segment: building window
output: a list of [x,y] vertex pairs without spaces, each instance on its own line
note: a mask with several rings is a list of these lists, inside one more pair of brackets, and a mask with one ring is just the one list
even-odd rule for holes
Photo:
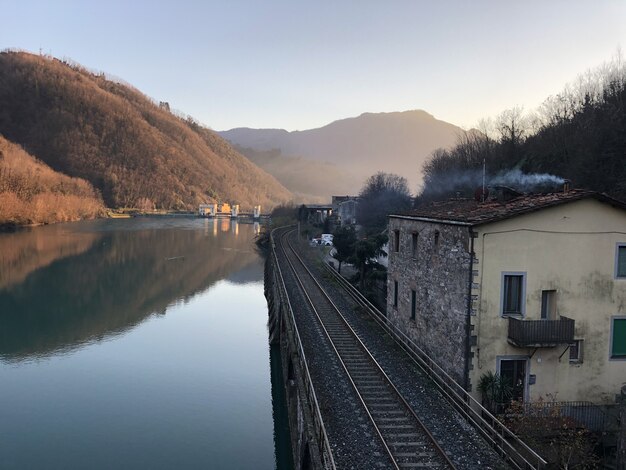
[[412,236],[412,257],[415,258],[417,257],[417,251],[418,235],[417,233],[413,233]]
[[618,243],[616,250],[616,268],[615,273],[616,271],[615,278],[626,278],[626,243]]
[[570,344],[569,351],[569,363],[582,363],[582,352],[583,340],[577,340]]
[[611,352],[610,357],[613,359],[626,359],[626,316],[618,316],[612,318],[611,333]]
[[394,281],[394,286],[393,303],[393,307],[396,308],[398,307],[398,281]]
[[556,290],[543,290],[542,293],[541,316],[542,320],[556,320]]
[[395,252],[399,252],[400,242],[400,231],[398,230],[394,230],[394,250]]
[[410,315],[411,320],[415,320],[416,316],[416,292],[415,290],[411,290],[411,317]]
[[501,312],[502,316],[517,315],[523,316],[525,312],[525,273],[510,272],[512,273],[502,273],[501,306]]

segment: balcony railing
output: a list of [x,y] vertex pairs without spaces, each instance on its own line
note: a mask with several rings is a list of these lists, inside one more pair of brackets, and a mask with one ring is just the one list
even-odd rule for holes
[[574,341],[574,334],[575,320],[563,317],[558,320],[523,320],[509,316],[508,337],[509,342],[515,346],[522,347],[553,347],[559,344],[566,344]]

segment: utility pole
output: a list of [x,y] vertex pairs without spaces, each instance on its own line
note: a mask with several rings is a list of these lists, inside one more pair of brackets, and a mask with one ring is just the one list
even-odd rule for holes
[[483,158],[483,166],[482,183],[482,187],[481,202],[484,203],[485,201],[486,180],[486,160],[487,159]]
[[619,427],[617,447],[617,464],[616,466],[617,470],[626,470],[626,383],[621,389],[619,403]]

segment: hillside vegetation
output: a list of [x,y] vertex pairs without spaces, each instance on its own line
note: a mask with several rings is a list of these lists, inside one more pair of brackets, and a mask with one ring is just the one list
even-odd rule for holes
[[2,52],[0,56],[0,133],[58,171],[88,180],[99,190],[108,206],[177,209],[196,209],[199,203],[221,201],[241,204],[246,209],[257,203],[269,207],[292,197],[287,189],[236,151],[220,137],[189,118],[183,119],[171,113],[167,104],[159,106],[133,88],[56,59],[19,52]]
[[487,183],[493,182],[505,184],[523,191],[532,191],[561,183],[563,178],[572,180],[574,187],[593,189],[626,200],[626,65],[619,57],[611,62],[580,77],[577,82],[566,87],[563,92],[546,100],[537,112],[526,114],[519,108],[503,111],[484,131],[464,135],[454,148],[437,150],[424,166],[424,185],[420,199],[424,201],[443,198],[460,191],[469,196],[482,184],[483,162],[485,162]]
[[69,177],[53,170],[24,151],[21,147],[10,142],[0,135],[0,225],[46,223],[77,220],[97,217],[105,211],[101,197],[88,182],[82,179]]

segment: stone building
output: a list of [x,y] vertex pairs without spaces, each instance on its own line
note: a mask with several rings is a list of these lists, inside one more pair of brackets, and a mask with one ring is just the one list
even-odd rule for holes
[[547,397],[565,401],[613,402],[626,379],[626,204],[599,193],[579,189],[558,193],[526,195],[503,191],[498,198],[482,202],[474,200],[451,200],[431,205],[404,215],[392,215],[389,219],[390,250],[389,254],[387,316],[460,383],[480,399],[475,387],[481,376],[489,371],[509,378],[514,387],[515,398],[531,401]]
[[332,205],[333,209],[336,214],[341,225],[355,225],[357,222],[357,216],[358,196],[332,196]]

